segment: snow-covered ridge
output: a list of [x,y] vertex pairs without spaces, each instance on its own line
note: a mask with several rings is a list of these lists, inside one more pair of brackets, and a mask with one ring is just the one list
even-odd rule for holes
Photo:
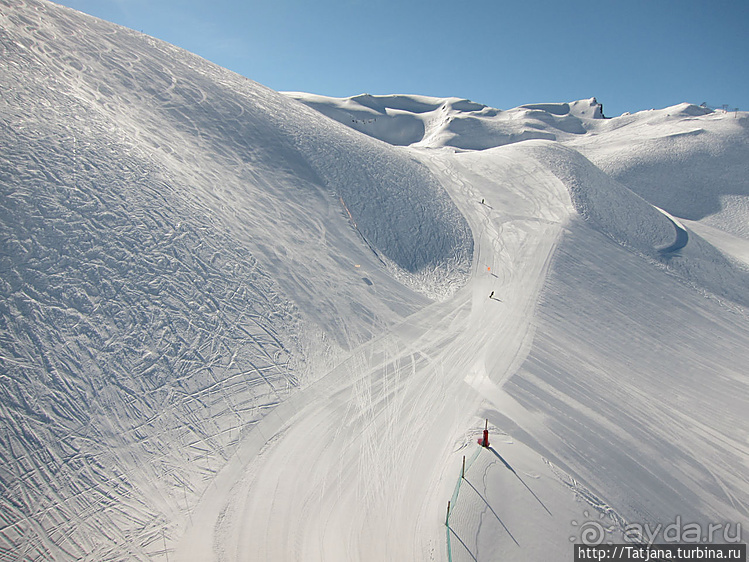
[[482,150],[532,139],[558,141],[579,151],[604,171],[655,205],[681,217],[696,220],[715,215],[710,223],[749,240],[749,215],[744,198],[749,195],[749,118],[745,112],[725,112],[685,103],[662,109],[646,111],[605,119],[602,105],[594,98],[567,103],[549,103],[527,104],[510,110],[500,110],[456,98],[445,99],[406,95],[386,96],[361,95],[350,98],[334,98],[302,93],[286,93],[291,97],[356,130],[392,144],[437,148],[445,146],[469,150]]
[[587,121],[603,118],[602,107],[594,98],[570,103],[529,104],[512,110],[503,111],[460,98],[439,98],[411,95],[389,95],[377,96],[365,94],[348,98],[333,98],[298,92],[286,92],[287,95],[354,129],[391,144],[433,147],[449,146],[462,149],[480,150],[531,139],[556,140],[561,134],[585,134]]
[[[658,249],[681,246],[673,237],[690,238],[657,210],[685,219],[704,220],[706,225],[749,240],[749,119],[745,112],[724,112],[684,103],[667,108],[605,119],[602,106],[595,98],[567,103],[528,104],[504,111],[460,99],[402,95],[382,96],[363,95],[350,98],[331,98],[301,93],[285,94],[358,131],[393,144],[407,144],[415,148],[436,149],[451,147],[462,150],[485,151],[529,141],[539,147],[538,157],[552,168],[567,186],[579,213],[621,244],[660,260]],[[689,262],[671,261],[690,281],[744,304],[745,275],[740,264],[729,265],[716,249],[700,243],[696,234],[682,256],[690,254]],[[721,263],[720,269],[712,272],[707,263]]]

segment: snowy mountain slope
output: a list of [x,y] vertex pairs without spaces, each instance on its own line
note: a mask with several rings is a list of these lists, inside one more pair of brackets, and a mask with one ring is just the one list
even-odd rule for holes
[[368,135],[394,145],[402,146],[417,143],[424,138],[428,122],[435,119],[435,114],[442,104],[442,100],[420,96],[373,96],[366,94],[343,99],[337,99],[335,103],[331,103],[331,98],[303,93],[286,92],[286,95],[295,99],[333,119]]
[[568,104],[530,104],[506,112],[467,100],[456,98],[441,99],[424,96],[408,96],[404,95],[376,96],[365,94],[348,98],[333,98],[298,92],[286,92],[287,95],[354,129],[392,144],[436,147],[445,146],[474,150],[485,149],[531,139],[557,140],[559,136],[585,134],[588,120],[602,118],[601,106],[594,100],[584,100]]
[[351,98],[331,98],[300,93],[287,93],[292,97],[357,130],[389,142],[396,137],[402,122],[409,121],[408,130],[422,129],[423,133],[392,143],[434,147],[450,146],[462,149],[481,150],[531,139],[555,140],[576,149],[607,173],[653,204],[679,217],[696,220],[712,215],[711,224],[747,238],[745,225],[749,224],[746,199],[749,194],[749,162],[749,118],[745,112],[729,112],[715,111],[685,103],[668,108],[623,115],[610,119],[603,118],[602,106],[594,98],[570,103],[530,104],[503,111],[464,100],[429,98],[422,96],[358,96]]
[[[453,560],[548,560],[570,543],[587,519],[602,520],[620,534],[625,524],[668,525],[679,514],[704,524],[745,523],[747,490],[744,476],[746,421],[742,415],[748,384],[743,372],[747,317],[697,293],[642,254],[658,255],[659,236],[676,237],[672,222],[650,207],[643,218],[616,217],[620,210],[645,204],[638,196],[589,170],[586,159],[545,143],[529,142],[478,152],[418,151],[456,196],[477,238],[472,283],[449,301],[428,307],[366,346],[320,381],[325,387],[300,392],[298,405],[265,427],[244,472],[238,471],[221,488],[226,516],[210,519],[211,506],[195,508],[200,522],[218,520],[214,535],[185,534],[174,552],[179,560],[236,558],[254,548],[262,559],[378,560],[444,557],[444,501],[450,497],[463,455],[475,440],[471,412],[479,410],[508,435],[494,445],[504,460],[484,455],[469,476],[450,531]],[[581,190],[594,211],[583,221],[573,205],[575,189]],[[631,239],[641,250],[634,254],[613,241],[612,234]],[[534,309],[547,268],[553,271],[534,316]],[[563,155],[568,158],[566,178],[554,165]],[[564,232],[558,252],[551,257],[560,232]],[[668,469],[675,458],[686,468]],[[563,178],[574,182],[571,198]],[[260,447],[273,434],[272,447]]]
[[[677,248],[673,229],[681,230],[680,236],[689,238],[690,234],[658,214],[658,208],[678,218],[699,220],[709,228],[699,228],[701,235],[715,240],[719,248],[724,237],[713,229],[747,239],[746,226],[749,222],[749,122],[746,112],[719,112],[685,103],[669,108],[604,119],[601,105],[594,98],[570,103],[528,104],[505,112],[463,100],[415,97],[409,106],[409,96],[359,96],[347,99],[289,93],[294,98],[362,132],[387,140],[400,123],[386,118],[395,115],[404,120],[407,113],[424,125],[425,133],[411,144],[415,147],[437,148],[447,146],[480,151],[531,140],[556,141],[544,148],[546,160],[571,191],[578,212],[618,242],[664,262],[690,282],[746,306],[746,270],[730,251],[725,255],[695,234],[682,252],[658,255],[655,249]],[[378,129],[361,119],[351,123],[352,105],[362,106],[362,100],[382,113]]]
[[[690,232],[686,247],[660,262],[662,237],[678,237],[671,221],[574,151],[543,141],[531,141],[487,150],[452,154],[441,151],[431,157],[449,164],[476,201],[483,197],[497,219],[498,243],[506,246],[514,238],[507,228],[520,218],[509,210],[520,210],[533,187],[556,180],[569,190],[574,210],[554,254],[527,339],[508,366],[501,351],[490,345],[476,364],[465,363],[462,373],[484,402],[482,413],[510,442],[494,446],[504,460],[483,455],[483,472],[468,472],[469,490],[460,501],[451,528],[452,560],[551,560],[568,538],[579,542],[583,528],[611,528],[606,540],[621,542],[621,533],[629,525],[650,525],[663,541],[663,528],[677,521],[699,524],[705,531],[712,524],[745,542],[749,513],[749,486],[745,474],[749,421],[744,413],[749,387],[746,369],[749,326],[744,302],[749,283],[744,270],[732,264],[706,242]],[[506,304],[518,298],[501,286],[516,268],[491,263],[491,287]],[[450,461],[457,475],[466,443],[458,440]],[[555,480],[578,498],[577,513],[554,484]],[[442,498],[449,498],[455,481],[446,482]],[[551,175],[548,180],[530,172],[534,167]],[[682,267],[701,268],[700,273],[684,272]],[[524,484],[506,472],[516,470]],[[539,500],[557,516],[543,512]],[[539,536],[555,540],[538,542]]]
[[[485,399],[481,417],[489,418],[495,448],[556,517],[548,516],[499,460],[484,454],[484,464],[469,470],[468,480],[476,491],[470,490],[459,503],[455,532],[462,542],[453,539],[452,560],[547,560],[556,551],[566,552],[565,541],[579,542],[586,535],[620,544],[623,530],[650,527],[657,543],[668,539],[663,530],[669,525],[699,525],[706,534],[711,524],[718,529],[712,542],[725,542],[724,536],[746,542],[749,490],[746,474],[748,426],[745,408],[749,385],[745,369],[749,328],[745,314],[728,313],[718,300],[706,298],[610,240],[575,218],[558,244],[533,322],[533,345],[512,376],[487,364],[486,376],[472,383]],[[563,483],[578,500],[577,513],[570,514],[570,505],[558,505],[560,494],[551,487],[554,481]],[[460,471],[460,450],[452,457],[456,475]],[[539,538],[555,537],[551,545],[540,544]]]
[[384,144],[359,136],[278,94],[159,41],[47,2],[2,1],[2,106],[2,267],[2,392],[0,549],[32,559],[150,559],[187,520],[188,510],[235,449],[245,431],[288,394],[344,352],[428,301],[393,279],[393,273],[428,294],[442,296],[463,280],[473,244],[466,223],[427,168]]
[[[279,94],[164,43],[46,2],[2,0],[0,107],[1,265],[0,554],[34,560],[229,560],[253,557],[268,560],[446,560],[448,536],[453,560],[550,560],[564,553],[586,517],[602,514],[619,529],[628,522],[668,525],[677,515],[702,523],[739,522],[749,529],[747,460],[747,269],[708,243],[712,236],[740,256],[745,189],[746,116],[711,112],[686,105],[607,120],[595,99],[495,110],[467,100],[404,96],[360,96],[342,101],[305,94]],[[481,450],[468,473],[448,531],[444,505],[454,491],[462,454],[472,455],[485,416],[491,419],[494,450]],[[698,237],[682,215],[701,220]]]
[[749,163],[746,158],[749,151],[749,116],[744,112],[730,112],[714,111],[685,103],[671,107],[623,116],[602,122],[595,134],[587,138],[573,139],[569,145],[579,150],[603,170],[652,203],[679,217],[694,220],[709,218],[716,226],[747,238],[748,217],[746,199],[749,194]]
[[[678,518],[684,523],[731,524],[730,536],[736,536],[736,524],[747,531],[749,487],[745,470],[749,424],[745,412],[748,381],[745,369],[749,331],[745,315],[727,313],[720,303],[673,282],[673,278],[614,245],[589,229],[574,227],[560,244],[538,310],[533,350],[515,375],[503,387],[504,394],[488,394],[487,417],[521,441],[534,443],[534,448],[606,500],[602,511],[630,524],[668,525]],[[609,526],[618,521],[607,518]]]
[[649,203],[619,182],[606,174],[576,151],[556,144],[533,141],[524,144],[536,158],[543,161],[568,188],[577,211],[589,224],[621,245],[636,251],[682,277],[687,283],[743,306],[749,306],[749,296],[746,290],[749,285],[749,270],[694,233],[690,233],[681,222]]
[[[574,210],[553,260],[530,336],[514,353],[510,364],[497,360],[503,355],[489,352],[476,366],[467,361],[458,371],[484,400],[484,415],[517,446],[502,449],[507,458],[520,459],[542,501],[569,517],[545,519],[526,490],[519,489],[520,504],[507,505],[509,486],[499,458],[483,463],[483,477],[469,477],[473,491],[463,500],[450,531],[452,560],[548,560],[564,542],[536,543],[537,536],[579,538],[587,518],[611,528],[610,540],[632,523],[664,528],[678,519],[707,527],[713,523],[746,541],[741,529],[749,523],[749,484],[744,477],[749,429],[744,411],[749,388],[746,372],[748,275],[741,261],[740,227],[745,224],[747,139],[742,115],[716,113],[687,105],[610,120],[585,118],[581,109],[596,108],[593,101],[574,104],[544,104],[510,111],[523,120],[532,112],[546,112],[534,136],[513,136],[502,115],[487,108],[470,109],[481,115],[464,115],[451,110],[467,138],[423,135],[413,147],[442,171],[453,192],[484,203],[497,219],[495,247],[507,248],[513,237],[506,229],[527,206],[528,176],[541,185],[555,181],[528,173],[533,169],[545,170],[568,190]],[[496,290],[518,267],[493,265],[491,289]],[[583,506],[575,513],[549,479],[559,479]],[[437,478],[447,499],[454,484],[445,474]],[[446,464],[458,467],[464,446],[459,445]],[[641,177],[657,186],[657,195],[633,181]],[[365,130],[366,121],[353,126],[387,140],[389,132]],[[318,104],[341,108],[340,100],[315,98]],[[681,222],[678,210],[707,220]],[[690,136],[696,120],[709,133]],[[456,138],[462,144],[460,153],[445,150]],[[569,124],[573,117],[585,126],[576,132]],[[485,246],[478,245],[476,259],[481,265]],[[428,124],[423,107],[414,117]],[[422,550],[439,543],[438,532]],[[499,290],[501,301],[515,300]],[[375,97],[383,105],[394,97]],[[306,103],[306,94],[293,95]],[[570,120],[560,126],[559,116]],[[396,96],[402,109],[404,96]],[[652,204],[661,203],[668,213]]]
[[[530,159],[518,164],[511,158],[496,158],[484,194],[512,200],[513,218],[479,203],[479,187],[474,175],[466,182],[466,173],[476,167],[458,168],[447,154],[421,154],[435,174],[440,174],[469,221],[476,238],[474,272],[470,284],[448,300],[428,306],[351,354],[350,358],[319,381],[322,386],[301,390],[299,408],[281,414],[273,428],[263,427],[263,435],[274,432],[273,445],[252,455],[243,473],[233,475],[232,485],[221,485],[226,515],[218,518],[214,536],[207,541],[188,532],[176,547],[177,560],[201,560],[210,552],[217,559],[235,559],[251,549],[264,560],[412,560],[444,555],[444,528],[436,524],[444,513],[443,477],[450,464],[446,463],[457,437],[463,437],[478,405],[477,394],[462,380],[477,364],[488,360],[499,369],[509,369],[522,356],[536,299],[557,238],[572,209],[568,193],[552,173]],[[205,515],[213,510],[213,496],[195,509],[202,528]],[[486,300],[493,287],[504,302]],[[560,503],[574,504],[574,498],[564,496]]]

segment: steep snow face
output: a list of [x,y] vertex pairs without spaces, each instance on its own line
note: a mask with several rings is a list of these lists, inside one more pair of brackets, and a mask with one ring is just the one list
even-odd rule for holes
[[[75,25],[94,25],[91,20],[55,22],[64,28],[52,39],[27,31],[22,20],[8,22],[26,35],[6,41],[8,64],[17,72],[30,63],[29,73],[41,68],[56,70],[44,79],[53,90],[75,98],[79,106],[92,110],[100,119],[116,122],[120,127],[118,133],[147,145],[173,174],[195,175],[212,185],[208,203],[234,205],[239,197],[254,198],[258,176],[271,175],[267,190],[299,206],[309,196],[333,198],[374,249],[408,272],[416,273],[448,261],[465,264],[470,258],[471,237],[465,222],[435,178],[404,153],[353,134],[348,128],[332,126],[328,120],[257,84],[213,66],[165,44],[129,32],[102,30],[88,38],[75,32]],[[207,161],[214,167],[228,163],[238,169],[239,190],[207,171],[200,161],[189,167],[189,157]],[[252,207],[255,221],[278,210],[270,199]],[[9,96],[7,102],[18,108],[30,98],[29,93],[19,91]],[[113,39],[132,42],[127,50]],[[57,53],[70,41],[68,54]],[[54,9],[41,3],[35,11]],[[210,81],[210,89],[200,89],[200,83]],[[366,206],[358,194],[367,193]],[[196,190],[195,197],[202,197],[203,190]],[[41,48],[48,43],[51,54]],[[349,181],[355,170],[356,182]]]
[[0,4],[0,152],[0,356],[0,487],[0,552],[20,552],[29,559],[148,559],[164,547],[164,538],[180,525],[214,473],[231,457],[245,431],[296,388],[323,373],[341,354],[429,302],[424,294],[442,299],[466,280],[473,240],[466,222],[430,170],[389,145],[364,137],[268,89],[154,39],[45,2],[2,0]]

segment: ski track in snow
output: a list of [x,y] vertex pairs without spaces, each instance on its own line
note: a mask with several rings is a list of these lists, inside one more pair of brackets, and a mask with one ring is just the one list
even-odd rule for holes
[[[528,352],[530,320],[537,294],[557,238],[571,208],[565,187],[550,173],[537,165],[519,166],[509,157],[492,159],[479,193],[488,199],[517,198],[516,215],[509,218],[480,203],[476,184],[462,181],[468,171],[446,154],[426,157],[432,167],[455,187],[455,199],[476,232],[473,282],[448,301],[431,305],[355,352],[348,360],[321,379],[317,385],[301,390],[294,401],[304,406],[293,408],[269,430],[279,437],[242,471],[234,470],[234,483],[224,483],[207,498],[204,513],[199,504],[194,515],[199,527],[206,526],[217,510],[215,493],[223,494],[225,505],[213,537],[188,530],[174,557],[180,560],[233,560],[251,551],[266,560],[415,559],[426,550],[440,549],[442,533],[422,526],[440,512],[446,465],[433,460],[449,457],[454,441],[471,422],[478,398],[464,378],[480,379],[490,368],[497,387]],[[491,290],[502,296],[502,302],[488,299]],[[422,500],[403,504],[405,494]],[[263,439],[272,438],[263,426]]]
[[[107,176],[99,147],[76,148],[74,138],[47,138],[44,146],[58,142],[75,152],[70,176],[53,183],[54,191],[44,196],[37,187],[43,170],[36,162],[22,160],[36,148],[17,141],[18,154],[8,155],[24,165],[23,183],[5,196],[3,230],[27,233],[12,247],[5,246],[3,268],[5,325],[2,350],[5,380],[3,450],[13,452],[2,464],[14,480],[39,482],[25,506],[4,504],[9,524],[0,529],[3,536],[23,535],[22,529],[30,522],[56,521],[46,532],[50,544],[65,545],[64,537],[95,521],[86,518],[93,493],[110,505],[111,524],[136,517],[139,525],[159,530],[164,520],[147,507],[164,492],[143,490],[144,483],[168,480],[175,466],[190,466],[190,474],[175,480],[173,494],[182,495],[181,486],[191,489],[224,462],[241,429],[281,399],[297,381],[289,376],[289,351],[268,319],[276,316],[294,322],[291,309],[278,296],[280,292],[248,252],[237,251],[209,225],[189,224],[176,201],[163,205],[164,195],[134,189],[146,172],[138,170],[122,192],[123,200],[114,200],[96,188],[97,175]],[[74,558],[86,553],[96,556],[94,543],[56,547]],[[36,209],[18,225],[13,207]],[[180,451],[169,450],[162,443],[180,443]],[[131,546],[136,552],[153,540],[146,536],[145,543]],[[129,480],[137,480],[142,490],[134,491]],[[146,453],[151,459],[145,466],[138,461]],[[76,174],[85,169],[86,180],[76,180]],[[42,333],[36,325],[48,326]]]

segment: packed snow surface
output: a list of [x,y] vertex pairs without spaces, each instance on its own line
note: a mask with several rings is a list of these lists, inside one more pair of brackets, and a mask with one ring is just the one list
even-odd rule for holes
[[[503,111],[463,99],[400,95],[333,98],[303,93],[278,93],[161,41],[41,0],[0,0],[0,560],[363,560],[571,560],[572,544],[600,531],[600,541],[622,542],[634,526],[663,541],[663,528],[677,521],[720,530],[709,542],[746,541],[749,527],[749,315],[749,116],[685,104],[607,119],[598,100],[529,104]],[[478,446],[486,422],[492,446]]]

